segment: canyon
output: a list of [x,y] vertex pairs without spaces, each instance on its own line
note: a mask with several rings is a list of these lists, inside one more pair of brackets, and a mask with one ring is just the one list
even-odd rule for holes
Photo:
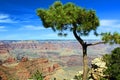
[[[58,78],[60,77],[56,74],[62,71],[64,72],[63,76],[68,75],[66,72],[69,72],[69,77],[72,78],[74,75],[78,70],[78,69],[82,69],[82,49],[80,45],[77,41],[73,40],[48,40],[44,41],[34,40],[2,40],[0,42],[0,74],[1,74],[0,78],[2,78],[2,80],[8,80],[8,78],[18,79],[21,80],[25,80],[29,78],[38,70],[43,73],[44,77],[44,79],[49,80],[52,76],[52,78],[54,77]],[[93,60],[95,58],[103,55],[110,52],[113,49],[120,45],[111,45],[113,46],[106,44],[100,44],[94,46],[88,47],[88,54],[89,66],[91,66],[91,60]],[[92,43],[98,41],[96,40],[90,40],[86,42]],[[60,73],[61,75],[63,74],[61,73]],[[72,74],[73,76],[71,76]]]

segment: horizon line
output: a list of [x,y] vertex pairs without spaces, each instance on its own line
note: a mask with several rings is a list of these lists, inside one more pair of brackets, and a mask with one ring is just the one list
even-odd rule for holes
[[[18,39],[14,40],[16,39],[12,39],[10,40],[0,40],[1,41],[15,41],[13,40],[18,41],[51,41],[49,40],[53,41],[52,40],[56,41],[59,40],[60,41],[65,40],[63,41],[67,40],[65,41],[70,40],[74,40],[78,41],[75,39],[35,39],[31,40],[33,39],[29,39],[23,40],[25,39],[21,40],[23,39],[19,40],[21,39],[17,40]],[[85,40],[101,40],[99,39],[82,39]]]

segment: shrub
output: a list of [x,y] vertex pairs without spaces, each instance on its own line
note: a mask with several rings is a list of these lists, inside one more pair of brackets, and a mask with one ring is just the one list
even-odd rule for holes
[[107,75],[108,75],[108,79],[111,80],[120,80],[120,47],[116,48],[111,52],[113,53],[109,54],[108,54],[104,56],[104,60],[106,61],[106,66],[108,67],[104,73]]
[[33,74],[32,78],[35,80],[43,80],[43,76],[42,73],[41,73],[37,70],[35,74]]

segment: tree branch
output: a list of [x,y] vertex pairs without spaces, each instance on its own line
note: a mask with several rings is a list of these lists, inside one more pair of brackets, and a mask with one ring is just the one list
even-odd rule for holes
[[106,42],[101,41],[103,42],[99,42],[87,44],[87,46],[90,46],[100,44],[104,44]]
[[76,24],[73,24],[74,27],[73,32],[73,33],[75,37],[79,42],[82,46],[84,43],[85,42],[81,39],[82,38],[78,36],[76,32],[76,26],[77,28]]

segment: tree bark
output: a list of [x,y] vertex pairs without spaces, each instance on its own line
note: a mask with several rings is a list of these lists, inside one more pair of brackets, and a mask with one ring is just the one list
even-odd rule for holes
[[85,42],[84,41],[80,36],[78,36],[76,28],[77,28],[77,25],[75,24],[72,25],[74,26],[73,33],[76,39],[80,44],[82,46],[83,54],[83,73],[82,80],[87,80],[88,74],[88,64],[87,51],[87,47],[90,46],[100,44],[106,43],[104,42],[100,42],[92,43],[88,44]]
[[83,48],[83,74],[82,78],[83,80],[87,80],[88,74],[88,64],[87,51],[87,47],[86,43],[82,46]]
[[80,36],[77,35],[76,29],[76,25],[73,25],[74,27],[73,33],[75,37],[81,45],[83,50],[83,74],[82,78],[83,80],[87,80],[88,70],[88,65],[87,52],[87,46],[86,42],[83,41]]

